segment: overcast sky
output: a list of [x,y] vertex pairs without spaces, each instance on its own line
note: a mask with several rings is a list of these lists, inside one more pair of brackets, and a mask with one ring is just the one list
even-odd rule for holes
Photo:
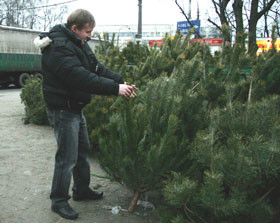
[[[106,25],[129,24],[138,24],[138,0],[79,0],[69,4],[69,10],[70,12],[78,8],[83,8],[88,10],[94,15],[97,25]],[[142,0],[142,24],[172,24],[176,25],[178,20],[179,21],[185,20],[179,9],[173,0]],[[206,18],[205,14],[210,7],[212,7],[211,0],[199,0],[200,8],[200,16],[205,19]],[[192,16],[195,20],[196,16],[196,12],[197,4],[196,0],[192,0]],[[179,4],[180,3],[186,2],[185,7],[185,11],[188,12],[188,4],[189,0],[178,0]]]

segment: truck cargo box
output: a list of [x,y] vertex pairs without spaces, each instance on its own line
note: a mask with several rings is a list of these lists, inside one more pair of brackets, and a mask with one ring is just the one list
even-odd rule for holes
[[[13,27],[3,26],[0,25],[0,86],[7,86],[12,83],[18,86],[24,86],[25,80],[29,78],[30,75],[33,75],[42,78],[41,71],[41,54],[40,50],[35,47],[34,43],[34,39],[42,32],[33,30]],[[95,46],[99,44],[99,40],[93,39],[88,42],[91,48],[94,50]]]

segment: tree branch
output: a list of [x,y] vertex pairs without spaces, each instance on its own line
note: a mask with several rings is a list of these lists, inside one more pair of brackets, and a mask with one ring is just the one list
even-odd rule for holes
[[221,31],[222,31],[222,28],[214,22],[213,22],[209,17],[207,21],[214,25],[215,27]]
[[[178,6],[181,12],[184,16],[192,28],[194,27],[192,23],[190,21],[188,17],[185,13],[183,9],[179,4],[177,0],[175,0],[176,5]],[[201,38],[200,34],[196,33],[199,38]]]
[[228,23],[235,29],[236,29],[236,27],[233,22],[232,20],[235,20],[231,18],[234,17],[234,12],[233,11],[228,14],[226,11],[225,14],[228,19]]
[[211,0],[215,8],[215,10],[218,15],[219,16],[220,16],[220,12],[218,10],[217,5],[220,5],[218,3],[213,0]]
[[257,13],[257,19],[259,20],[262,16],[263,15],[269,10],[270,10],[270,9],[275,2],[277,0],[271,0],[261,11]]
[[244,5],[245,13],[245,15],[247,19],[248,22],[249,20],[248,11],[250,10],[247,10],[246,5]]

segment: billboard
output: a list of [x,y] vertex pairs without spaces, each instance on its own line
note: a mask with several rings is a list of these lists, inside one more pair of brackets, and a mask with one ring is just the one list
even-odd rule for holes
[[182,33],[187,34],[189,30],[193,27],[197,28],[196,29],[195,32],[196,34],[200,34],[200,20],[191,20],[190,23],[187,21],[178,21],[177,24],[177,30],[180,30]]
[[206,44],[210,46],[222,46],[223,42],[223,39],[221,38],[205,38],[203,39],[192,39],[189,41],[194,42],[199,42],[202,44],[200,45]]
[[[264,52],[266,52],[272,49],[273,47],[273,42],[272,38],[257,38],[256,43],[258,47],[257,54],[258,55]],[[280,39],[276,39],[274,43],[274,47],[279,53],[280,49]]]
[[149,46],[153,46],[157,45],[159,47],[163,45],[163,40],[149,40]]

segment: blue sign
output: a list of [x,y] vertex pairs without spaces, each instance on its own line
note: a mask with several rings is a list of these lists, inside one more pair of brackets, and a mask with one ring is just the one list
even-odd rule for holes
[[177,24],[177,30],[180,30],[182,33],[187,34],[189,30],[193,27],[195,27],[196,28],[195,33],[199,34],[200,32],[200,20],[192,20],[191,22],[190,20],[190,24],[188,21],[178,21]]

